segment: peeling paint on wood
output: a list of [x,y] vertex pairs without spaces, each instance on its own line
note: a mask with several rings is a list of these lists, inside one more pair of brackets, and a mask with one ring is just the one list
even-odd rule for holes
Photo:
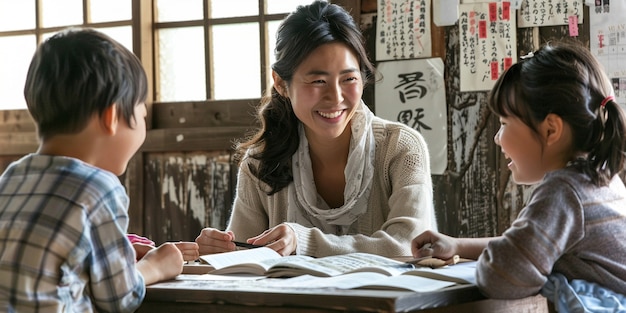
[[211,227],[225,229],[232,202],[233,186],[231,171],[230,154],[226,151],[215,152],[163,153],[151,153],[146,155],[145,176],[145,226],[147,236],[158,242],[183,240],[184,241],[193,241],[203,227]]

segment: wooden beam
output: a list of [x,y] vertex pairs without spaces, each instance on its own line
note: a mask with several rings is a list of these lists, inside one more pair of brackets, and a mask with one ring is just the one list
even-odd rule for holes
[[201,128],[183,128],[157,129],[148,131],[146,140],[141,149],[142,152],[165,152],[202,151],[225,150],[233,150],[235,140],[243,137],[252,128],[248,127],[203,127]]

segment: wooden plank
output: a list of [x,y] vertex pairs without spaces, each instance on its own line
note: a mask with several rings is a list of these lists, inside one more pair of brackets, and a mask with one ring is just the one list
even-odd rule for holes
[[209,227],[224,229],[230,213],[233,197],[232,168],[229,151],[215,151],[211,152],[183,152],[145,153],[144,208],[144,227],[146,235],[156,242],[161,243],[167,241],[194,241],[202,228]]
[[153,124],[154,128],[160,129],[167,128],[187,128],[210,127],[227,127],[231,126],[246,127],[250,127],[255,125],[255,116],[256,108],[259,103],[260,99],[245,99],[241,100],[201,101],[193,102],[171,103],[160,102],[153,105],[154,109]]
[[25,154],[35,152],[38,147],[38,141],[35,124],[27,110],[0,110],[0,156],[25,155]]
[[132,7],[133,47],[133,52],[140,60],[146,73],[147,79],[147,97],[146,101],[148,117],[146,120],[148,129],[152,129],[152,104],[156,98],[156,91],[154,90],[155,82],[155,62],[156,56],[153,43],[155,34],[153,30],[153,14],[154,10],[153,6],[154,2],[149,0],[132,0]]
[[144,185],[144,155],[141,153],[136,153],[129,162],[127,169],[124,174],[120,176],[120,179],[125,187],[126,186],[130,201],[128,213],[129,215],[129,225],[128,232],[144,235],[144,203],[143,199]]
[[26,110],[0,110],[0,133],[9,132],[27,132],[32,133],[36,132],[36,126],[28,111]]
[[519,312],[548,313],[547,299],[539,295],[522,299],[505,300],[485,299],[476,286],[461,285],[430,292],[419,293],[404,291],[357,289],[293,288],[285,287],[281,288],[263,287],[249,281],[232,282],[227,285],[208,281],[178,280],[149,286],[144,300],[139,312],[168,312],[176,306],[179,310],[187,312],[198,312],[202,309],[211,312],[223,307],[227,309],[237,308],[239,312],[269,312],[277,308],[290,308],[292,312],[310,312],[314,310],[321,312],[424,312],[436,313],[457,312]]
[[0,155],[4,155],[8,156],[15,155],[24,155],[30,153],[36,152],[38,148],[38,138],[35,132],[6,132],[2,131],[4,132],[0,132]]
[[545,297],[539,295],[537,296],[515,300],[504,300],[488,299],[479,301],[471,302],[424,311],[420,312],[427,313],[446,313],[469,312],[480,312],[503,313],[550,313],[548,303]]
[[146,140],[142,146],[141,151],[148,152],[185,151],[202,151],[225,150],[232,150],[236,139],[241,138],[250,130],[246,127],[203,127],[201,128],[184,128],[162,129],[156,129],[148,131]]

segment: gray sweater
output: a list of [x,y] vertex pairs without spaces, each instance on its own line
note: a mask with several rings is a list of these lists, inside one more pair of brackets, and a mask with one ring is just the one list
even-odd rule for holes
[[620,178],[616,175],[608,186],[600,187],[593,185],[588,177],[573,168],[570,167],[548,173],[534,191],[527,206],[520,212],[518,217],[500,239],[491,241],[480,257],[477,269],[477,283],[485,295],[494,298],[521,298],[537,294],[545,283],[549,274],[554,271],[565,275],[569,280],[578,279],[594,282],[621,294],[626,294],[626,190]]

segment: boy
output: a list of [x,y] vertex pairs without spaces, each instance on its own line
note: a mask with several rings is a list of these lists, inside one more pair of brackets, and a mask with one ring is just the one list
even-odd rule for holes
[[181,273],[183,265],[183,254],[174,244],[165,244],[149,251],[136,263],[133,247],[127,237],[129,199],[118,178],[126,169],[127,163],[145,140],[147,80],[141,64],[133,54],[108,36],[91,29],[68,29],[55,35],[39,46],[30,64],[24,91],[28,109],[36,124],[40,144],[37,152],[26,156],[9,166],[0,178],[0,311],[15,312],[51,312],[134,311],[141,303],[145,294],[145,285],[172,278]]

